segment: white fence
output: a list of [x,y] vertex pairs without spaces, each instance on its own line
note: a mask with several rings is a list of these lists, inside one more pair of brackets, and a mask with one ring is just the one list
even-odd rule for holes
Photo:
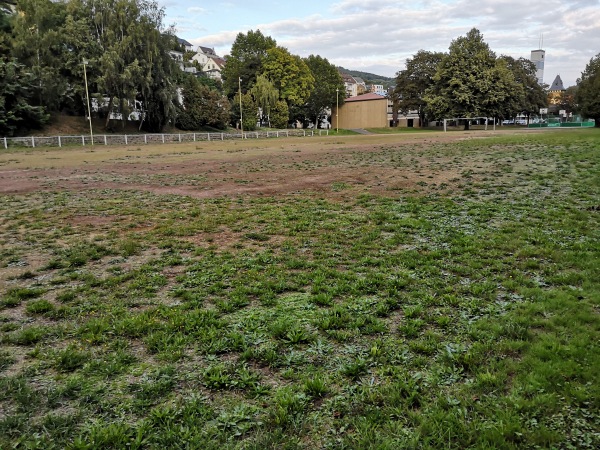
[[100,145],[134,145],[213,141],[219,141],[241,139],[275,138],[295,136],[304,137],[318,135],[329,135],[329,130],[301,130],[262,131],[237,133],[188,133],[166,134],[141,134],[117,135],[109,134],[91,135],[67,136],[52,136],[0,138],[0,143],[6,150],[10,147],[28,147],[32,148],[43,147],[54,147]]

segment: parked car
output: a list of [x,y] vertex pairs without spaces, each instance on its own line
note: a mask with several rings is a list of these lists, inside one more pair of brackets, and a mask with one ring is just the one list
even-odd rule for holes
[[507,119],[502,121],[502,125],[511,125],[515,123],[514,120],[515,119]]

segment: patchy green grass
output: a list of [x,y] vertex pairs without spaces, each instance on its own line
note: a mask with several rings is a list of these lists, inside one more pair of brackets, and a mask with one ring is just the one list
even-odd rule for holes
[[[309,449],[486,448],[600,448],[600,434],[600,136],[596,130],[588,130],[381,147],[369,154],[352,150],[327,163],[332,171],[341,164],[359,174],[367,167],[403,167],[420,175],[411,182],[371,191],[357,189],[350,181],[336,181],[319,192],[198,198],[114,189],[53,190],[0,197],[0,271],[6,271],[0,298],[0,448],[78,449],[95,448]],[[312,173],[309,160],[297,169]]]

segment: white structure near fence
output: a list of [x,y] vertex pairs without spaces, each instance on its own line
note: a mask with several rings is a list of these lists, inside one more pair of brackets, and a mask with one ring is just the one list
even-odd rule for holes
[[132,145],[178,143],[187,142],[217,141],[244,139],[274,138],[295,136],[302,137],[329,135],[329,130],[291,130],[263,131],[236,133],[187,133],[165,134],[133,134],[117,135],[109,134],[99,135],[57,136],[52,136],[0,138],[4,148],[15,147],[53,147],[99,145]]
[[444,132],[447,132],[447,123],[450,122],[462,120],[484,120],[485,128],[486,132],[488,128],[488,123],[491,119],[493,122],[493,130],[495,130],[496,125],[496,121],[494,118],[482,117],[469,117],[471,118],[463,117],[457,117],[453,118],[443,119],[443,124]]

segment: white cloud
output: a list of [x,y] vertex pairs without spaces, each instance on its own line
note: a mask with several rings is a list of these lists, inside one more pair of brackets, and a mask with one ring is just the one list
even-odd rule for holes
[[187,12],[191,14],[198,14],[202,15],[207,13],[207,11],[205,8],[199,7],[189,7],[191,8],[187,8]]
[[[292,19],[263,21],[241,28],[220,32],[214,31],[207,35],[190,21],[182,17],[182,22],[187,32],[186,37],[191,43],[213,46],[222,53],[228,53],[231,45],[239,32],[259,29],[293,52],[302,56],[317,54],[327,58],[331,62],[345,67],[365,70],[391,76],[404,67],[404,61],[420,49],[435,51],[447,51],[451,41],[475,27],[481,31],[485,40],[497,54],[528,57],[532,49],[537,48],[542,32],[547,56],[544,81],[549,82],[559,73],[567,86],[573,84],[591,57],[599,50],[596,43],[600,41],[600,0],[582,1],[547,0],[543,3],[518,0],[479,0],[475,2],[468,0],[404,0],[388,3],[377,0],[341,0],[328,6],[326,0],[319,8],[320,13]],[[239,7],[230,0],[227,14],[235,14]],[[288,13],[298,16],[302,9],[293,9]],[[227,26],[227,21],[218,26]]]

